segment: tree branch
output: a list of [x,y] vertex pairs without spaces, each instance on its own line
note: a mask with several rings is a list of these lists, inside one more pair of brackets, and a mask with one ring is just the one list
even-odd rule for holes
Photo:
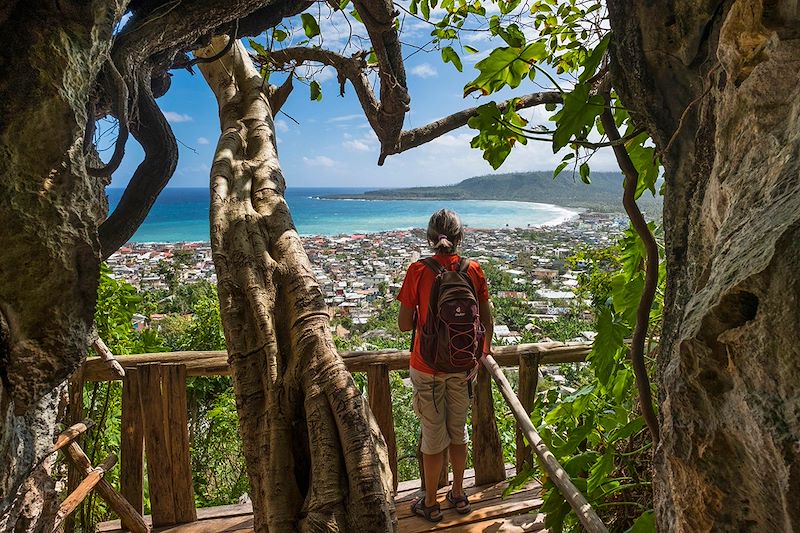
[[335,68],[338,74],[341,88],[339,93],[344,94],[344,80],[349,80],[353,87],[367,119],[373,129],[383,144],[383,128],[380,122],[380,108],[383,102],[378,102],[371,88],[365,70],[367,66],[364,55],[360,53],[350,57],[346,57],[331,51],[319,48],[292,47],[271,52],[268,59],[258,56],[252,58],[256,61],[262,63],[266,62],[273,68],[293,63],[299,65],[305,62],[315,62]]
[[[125,148],[129,136],[128,114],[129,94],[128,87],[115,65],[113,59],[109,57],[104,66],[104,86],[106,94],[110,96],[112,113],[118,118],[119,130],[115,145],[114,153],[108,163],[102,167],[96,168],[91,167],[87,168],[88,174],[93,177],[110,177],[119,166],[124,158]],[[91,128],[94,129],[94,114],[92,113],[88,119],[92,121]]]
[[[639,175],[624,145],[620,144],[613,144],[613,149],[618,163],[625,177],[623,204],[634,228],[643,242],[646,252],[646,271],[643,291],[636,315],[636,322],[632,339],[630,354],[643,415],[656,445],[659,441],[659,427],[652,401],[652,394],[644,360],[644,346],[649,324],[649,317],[653,302],[658,280],[659,260],[657,243],[650,231],[644,218],[635,201],[635,196]],[[610,106],[610,96],[606,94],[606,107],[600,117],[607,136],[612,143],[616,143],[621,138],[613,117]]]
[[[468,120],[477,114],[478,107],[472,107],[439,119],[427,125],[402,132],[398,143],[394,150],[387,153],[386,155],[398,154],[407,150],[417,147],[467,124]],[[553,91],[549,92],[533,93],[518,98],[516,109],[523,109],[544,104],[557,104],[562,102],[562,96],[560,92]],[[504,112],[514,99],[510,99],[497,104],[499,109]],[[382,159],[379,164],[383,163]]]
[[151,91],[149,71],[145,70],[138,75],[138,123],[132,124],[131,132],[144,149],[145,155],[144,161],[138,166],[115,210],[99,228],[102,257],[105,260],[121,246],[130,239],[146,217],[159,194],[174,172],[178,157],[178,149],[174,135],[166,119],[156,103]]

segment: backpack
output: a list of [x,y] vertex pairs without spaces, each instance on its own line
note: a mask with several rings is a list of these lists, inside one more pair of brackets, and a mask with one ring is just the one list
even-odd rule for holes
[[482,354],[485,334],[485,329],[480,320],[479,307],[475,289],[468,274],[470,259],[461,258],[455,271],[448,270],[430,256],[420,261],[435,273],[436,278],[431,289],[427,317],[421,331],[420,344],[421,355],[428,366],[438,372],[453,373],[471,371]]

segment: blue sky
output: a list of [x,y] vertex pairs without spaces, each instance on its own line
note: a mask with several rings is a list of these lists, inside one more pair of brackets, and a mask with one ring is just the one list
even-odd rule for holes
[[[378,142],[366,121],[351,86],[347,85],[345,97],[339,97],[335,71],[315,69],[315,79],[322,84],[323,102],[311,102],[308,87],[297,82],[282,112],[275,117],[280,160],[289,187],[327,186],[388,187],[451,184],[472,176],[494,172],[478,151],[468,146],[475,130],[464,127],[423,146],[402,154],[389,157],[383,167],[377,166]],[[464,73],[459,73],[452,65],[442,63],[439,52],[418,52],[416,47],[425,45],[430,39],[430,26],[406,15],[401,33],[411,104],[404,127],[409,130],[461,109],[513,96],[509,91],[482,98],[462,97],[464,85],[478,75],[474,65],[498,44],[484,32],[465,32],[462,42],[478,49],[479,53],[472,55],[461,53]],[[158,102],[170,123],[179,142],[179,162],[169,187],[208,186],[209,170],[219,132],[216,100],[199,72],[194,77],[185,71],[173,71],[172,88]],[[528,146],[516,148],[498,172],[553,170],[562,155],[554,155],[549,144],[531,141]],[[358,38],[349,39],[349,28],[340,15],[323,11],[320,25],[325,47],[348,55],[357,49]],[[113,177],[112,188],[125,186],[142,157],[141,149],[132,139],[127,146],[125,160]],[[592,170],[617,170],[613,157],[605,149],[592,158]],[[522,112],[532,125],[547,123],[550,114],[542,107]],[[285,28],[295,43],[304,38],[298,20],[285,21]],[[515,94],[522,94],[543,90],[527,80]],[[113,142],[108,135],[100,143],[101,150]],[[311,13],[328,9],[314,6]],[[110,157],[110,151],[103,151],[104,157]],[[566,173],[558,179],[571,179]],[[263,44],[266,37],[257,39]],[[270,80],[276,84],[281,78]]]

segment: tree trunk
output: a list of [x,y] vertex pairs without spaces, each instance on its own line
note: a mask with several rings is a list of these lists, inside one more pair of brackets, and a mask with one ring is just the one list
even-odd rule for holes
[[668,272],[662,343],[658,366],[662,442],[657,451],[655,492],[659,531],[790,531],[800,529],[800,281],[800,17],[796,1],[751,0],[687,2],[611,0],[609,6],[614,35],[612,74],[624,103],[651,133],[664,160],[666,188],[664,218]]
[[[224,328],[236,392],[241,434],[251,487],[256,531],[390,531],[397,529],[387,448],[365,401],[337,353],[329,329],[328,310],[283,197],[285,183],[278,163],[273,118],[262,80],[241,44],[237,42],[223,59],[200,67],[218,101],[222,131],[211,173],[211,239]],[[197,55],[208,57],[222,49],[228,37],[221,37]]]
[[106,216],[105,182],[87,176],[84,138],[90,92],[110,47],[112,29],[121,14],[123,0],[99,0],[78,2],[5,2],[0,11],[0,178],[0,286],[0,531],[50,531],[57,507],[47,461],[42,464],[43,453],[52,445],[62,383],[78,366],[88,346],[87,335],[92,324],[99,272],[98,223]]

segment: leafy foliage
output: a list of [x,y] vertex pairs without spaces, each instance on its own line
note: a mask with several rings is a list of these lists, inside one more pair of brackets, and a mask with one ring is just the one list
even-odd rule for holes
[[[651,442],[634,393],[634,377],[627,355],[626,339],[631,333],[642,280],[642,244],[632,229],[627,229],[617,246],[593,252],[582,250],[569,262],[588,262],[592,264],[580,281],[579,291],[598,291],[593,296],[597,334],[587,365],[590,374],[582,376],[583,383],[576,391],[554,387],[540,393],[538,406],[532,416],[546,444],[612,530],[654,531],[651,511],[652,499],[650,475],[650,454]],[[579,531],[578,521],[571,509],[553,483],[544,476],[543,481],[545,497],[541,511],[547,515],[546,524],[551,531]],[[657,330],[661,309],[657,304],[651,316],[651,325]],[[526,472],[517,483],[534,475]]]

